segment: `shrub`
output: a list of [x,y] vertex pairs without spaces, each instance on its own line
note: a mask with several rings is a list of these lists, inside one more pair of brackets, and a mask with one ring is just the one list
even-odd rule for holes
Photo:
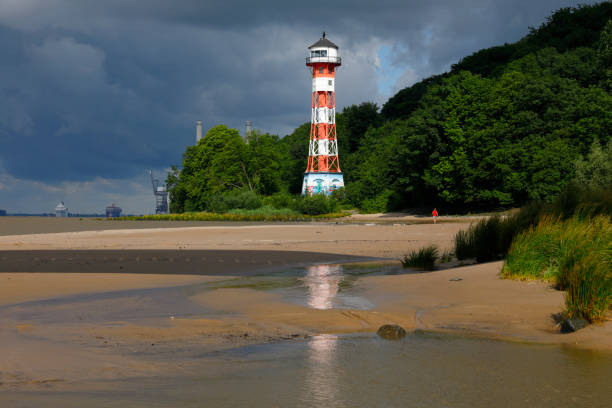
[[306,221],[316,219],[325,219],[345,217],[351,214],[342,212],[309,216],[295,212],[289,209],[282,209],[269,211],[260,209],[252,210],[236,209],[229,213],[194,212],[177,214],[163,214],[136,216],[126,216],[106,219],[112,221],[123,221],[127,220],[134,221]]
[[276,194],[269,196],[264,197],[262,201],[264,206],[271,206],[277,209],[283,208],[287,208],[297,210],[297,204],[298,198],[295,196],[288,193],[276,193]]
[[338,204],[336,200],[323,194],[315,194],[311,196],[303,196],[299,201],[299,209],[301,213],[309,215],[316,215],[323,214],[332,213],[336,212],[338,208]]
[[209,201],[207,205],[207,209],[212,212],[219,213],[223,213],[228,211],[229,207],[221,194],[212,197]]
[[381,213],[386,212],[392,210],[394,206],[397,206],[398,197],[393,191],[389,190],[385,190],[373,198],[369,198],[362,201],[359,208],[361,213]]
[[289,208],[275,208],[271,206],[266,205],[256,209],[233,209],[228,212],[230,214],[246,216],[262,216],[266,217],[273,216],[294,216],[296,217],[302,215],[296,211]]
[[415,268],[432,271],[435,267],[435,263],[438,258],[439,254],[438,248],[434,245],[429,245],[431,246],[424,247],[418,250],[414,250],[410,252],[406,255],[402,261],[402,265],[406,268],[410,267]]
[[218,213],[224,213],[229,210],[238,208],[245,209],[253,209],[260,208],[263,204],[255,192],[248,190],[235,190],[227,193],[214,195],[208,202],[207,209],[210,211]]

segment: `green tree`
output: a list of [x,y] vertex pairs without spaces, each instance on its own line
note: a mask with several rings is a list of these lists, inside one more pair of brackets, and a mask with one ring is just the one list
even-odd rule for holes
[[594,142],[589,153],[586,158],[580,157],[575,164],[576,180],[580,185],[587,186],[593,189],[612,190],[612,140],[603,148],[598,142]]
[[378,112],[378,107],[375,103],[369,102],[365,102],[359,105],[352,105],[344,108],[340,117],[343,126],[338,128],[338,138],[339,148],[341,155],[354,152],[359,148],[361,141],[369,127],[376,127],[380,126],[382,122]]
[[281,172],[284,183],[289,193],[296,194],[300,194],[305,171],[307,166],[308,153],[310,134],[310,123],[304,123],[287,136],[280,140],[279,150],[284,158],[281,163]]
[[598,44],[598,48],[599,66],[602,72],[602,79],[603,85],[608,91],[612,90],[612,20],[608,20],[607,24],[602,31],[600,37]]
[[183,167],[178,176],[178,183],[176,179],[176,170],[169,175],[170,183],[169,187],[170,195],[173,199],[172,211],[204,211],[211,197],[217,194],[236,189],[250,188],[251,181],[247,168],[249,161],[248,149],[237,130],[227,128],[224,124],[211,128],[197,145],[188,147],[183,156]]
[[169,209],[171,213],[180,213],[184,212],[184,205],[186,197],[186,193],[183,186],[180,182],[180,170],[176,165],[172,165],[166,179],[166,184],[169,194]]
[[245,169],[248,175],[246,178],[250,189],[265,195],[270,195],[280,191],[282,184],[282,176],[280,172],[281,163],[284,158],[282,149],[279,149],[279,138],[276,136],[262,133],[254,130],[247,138],[247,145],[249,160]]

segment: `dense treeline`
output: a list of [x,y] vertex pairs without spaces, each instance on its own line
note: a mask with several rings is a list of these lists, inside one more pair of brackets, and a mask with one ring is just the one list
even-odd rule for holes
[[[602,161],[611,150],[612,112],[612,3],[606,3],[558,10],[541,26],[516,43],[482,50],[461,60],[447,73],[429,78],[399,92],[380,109],[373,102],[348,107],[336,116],[340,162],[345,178],[346,189],[338,199],[366,211],[384,211],[413,207],[434,206],[457,210],[478,210],[519,205],[532,200],[552,200],[571,180],[585,173],[586,155],[597,153]],[[174,169],[169,178],[173,212],[208,210],[215,197],[236,189],[247,190],[263,195],[300,192],[308,152],[309,124],[304,124],[282,139],[266,134],[254,134],[245,141],[235,131],[222,126],[211,129],[201,142],[185,151],[182,170]],[[598,169],[601,187],[610,188],[609,166]]]

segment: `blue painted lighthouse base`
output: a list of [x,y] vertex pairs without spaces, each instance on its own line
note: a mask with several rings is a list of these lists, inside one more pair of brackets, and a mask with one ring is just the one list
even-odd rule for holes
[[329,195],[336,189],[344,187],[343,174],[339,173],[315,172],[317,173],[305,173],[302,190],[302,195],[324,194]]

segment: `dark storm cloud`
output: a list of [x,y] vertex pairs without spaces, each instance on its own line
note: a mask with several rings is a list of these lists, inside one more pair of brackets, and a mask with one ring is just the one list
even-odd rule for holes
[[[517,40],[527,32],[528,26],[539,25],[550,12],[563,6],[576,5],[576,1],[505,1],[483,0],[461,1],[341,1],[313,3],[209,1],[123,0],[0,0],[0,173],[13,182],[0,183],[0,192],[4,196],[17,179],[57,186],[67,183],[106,179],[119,180],[142,176],[144,169],[179,164],[184,146],[194,142],[194,122],[201,118],[208,127],[221,123],[240,128],[247,118],[258,128],[283,135],[309,119],[309,78],[303,63],[307,46],[318,39],[321,30],[326,30],[330,39],[340,45],[343,65],[338,78],[338,107],[370,100],[382,104],[389,95],[382,94],[380,83],[386,77],[394,90],[446,69],[461,57],[484,47]],[[391,50],[381,57],[382,49]]]

